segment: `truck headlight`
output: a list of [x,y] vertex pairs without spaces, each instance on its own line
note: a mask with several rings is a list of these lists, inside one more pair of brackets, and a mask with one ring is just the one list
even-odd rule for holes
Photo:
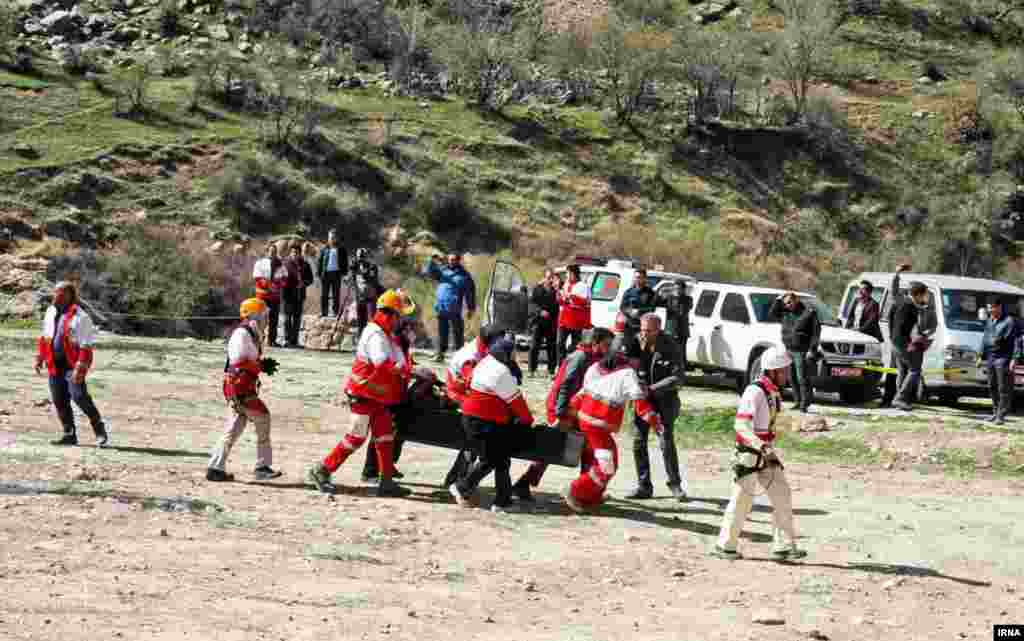
[[974,362],[978,355],[977,351],[969,347],[956,345],[951,345],[946,347],[945,352],[945,361],[963,361]]

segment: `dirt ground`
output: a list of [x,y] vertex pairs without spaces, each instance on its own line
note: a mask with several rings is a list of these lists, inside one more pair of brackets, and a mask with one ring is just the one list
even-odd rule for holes
[[[534,509],[506,515],[458,508],[439,486],[454,452],[408,444],[399,465],[414,493],[409,499],[376,499],[359,479],[361,451],[335,475],[344,488],[332,498],[303,485],[304,471],[334,445],[347,424],[336,394],[351,358],[346,354],[274,349],[283,366],[262,392],[273,413],[274,462],[286,475],[270,484],[251,481],[255,438],[246,433],[228,463],[238,482],[210,484],[203,479],[209,450],[221,433],[224,406],[218,391],[223,352],[220,343],[104,337],[89,386],[112,429],[114,448],[96,450],[88,424],[79,416],[81,448],[56,448],[47,443],[58,431],[44,380],[31,373],[33,332],[0,332],[0,570],[0,639],[290,640],[363,639],[669,640],[920,639],[991,639],[993,624],[1024,621],[1024,481],[982,473],[961,479],[908,457],[883,465],[801,461],[782,454],[794,493],[797,527],[810,557],[799,565],[769,562],[771,513],[761,496],[741,547],[747,559],[731,563],[709,557],[730,488],[724,449],[685,451],[692,500],[684,505],[669,500],[656,446],[652,443],[658,498],[648,502],[611,499],[597,515],[571,515],[557,496],[574,475],[570,468],[550,467]],[[818,410],[836,433],[887,443],[894,449],[926,448],[939,438],[947,448],[1010,442],[1016,435],[977,431],[982,405],[953,410],[928,407],[915,422],[899,415],[822,403]],[[735,393],[723,387],[688,387],[681,393],[688,410],[735,405]],[[628,434],[620,436],[621,470],[609,488],[612,497],[623,497],[636,483]],[[544,382],[533,380],[526,389],[535,407],[543,401]],[[484,506],[490,501],[491,480],[485,481]]]

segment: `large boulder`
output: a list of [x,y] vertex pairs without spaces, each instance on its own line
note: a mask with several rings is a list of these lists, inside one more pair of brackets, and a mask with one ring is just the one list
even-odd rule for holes
[[336,321],[331,317],[324,318],[314,315],[306,315],[303,319],[303,325],[304,335],[303,344],[306,348],[317,349],[340,349],[343,341],[348,333],[344,323],[338,323],[335,331]]
[[77,34],[84,21],[80,15],[75,12],[62,10],[58,10],[51,13],[40,20],[39,23],[48,34],[69,37]]

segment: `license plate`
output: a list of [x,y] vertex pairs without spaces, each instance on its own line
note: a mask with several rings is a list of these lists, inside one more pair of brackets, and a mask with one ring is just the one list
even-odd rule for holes
[[858,368],[833,367],[831,370],[833,377],[859,377],[863,375],[863,369]]

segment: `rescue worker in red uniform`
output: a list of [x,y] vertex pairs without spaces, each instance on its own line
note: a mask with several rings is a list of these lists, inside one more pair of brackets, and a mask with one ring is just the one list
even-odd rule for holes
[[287,287],[288,277],[288,271],[282,260],[279,258],[277,245],[271,241],[267,248],[267,255],[254,264],[253,276],[255,283],[255,296],[267,304],[269,311],[267,342],[268,346],[277,346],[277,334],[283,290]]
[[43,322],[42,333],[38,338],[34,372],[41,376],[44,363],[48,374],[52,402],[63,427],[63,434],[60,439],[50,442],[54,445],[71,446],[78,445],[72,401],[88,416],[95,435],[97,448],[109,447],[109,431],[87,389],[86,377],[93,364],[95,333],[91,319],[79,306],[77,289],[73,283],[62,280],[53,289],[52,305],[48,308]]
[[491,511],[504,512],[512,505],[512,484],[510,474],[511,456],[530,435],[526,430],[532,427],[534,420],[511,367],[515,346],[514,340],[502,335],[488,345],[489,354],[474,369],[467,396],[462,406],[463,424],[467,438],[479,456],[464,478],[449,486],[449,491],[460,506],[468,506],[476,502],[475,495],[480,481],[493,471],[495,475],[495,496]]
[[[570,405],[570,401],[582,388],[585,373],[607,353],[614,338],[612,333],[604,327],[586,331],[576,351],[562,362],[557,372],[547,398],[547,421],[550,426],[564,430],[577,429],[576,419]],[[537,488],[548,464],[536,462],[531,464],[527,470],[517,481],[513,487],[516,496],[523,501],[533,501],[531,486]]]
[[225,472],[225,468],[231,449],[244,430],[248,422],[252,420],[257,436],[257,455],[254,477],[258,480],[269,480],[281,476],[281,472],[272,469],[272,448],[270,436],[271,418],[269,410],[259,396],[259,377],[261,373],[273,374],[276,369],[276,361],[262,358],[262,337],[269,319],[269,309],[265,302],[257,298],[249,298],[240,305],[241,322],[231,333],[228,343],[222,390],[230,409],[226,421],[224,434],[209,459],[206,480],[215,482],[232,481],[234,476]]
[[752,507],[757,484],[761,485],[771,501],[773,528],[773,556],[776,560],[787,561],[806,557],[806,552],[796,547],[796,536],[792,511],[792,492],[784,473],[782,464],[772,447],[776,434],[774,424],[782,409],[781,390],[786,384],[793,361],[791,354],[779,346],[768,349],[761,357],[763,370],[759,378],[750,384],[743,393],[735,418],[736,446],[733,463],[734,479],[731,498],[725,512],[714,556],[731,560],[742,558],[737,548],[742,527]]
[[583,330],[591,328],[591,312],[590,287],[582,280],[580,266],[575,264],[568,267],[568,280],[558,293],[559,312],[558,321],[558,357],[560,362],[573,352],[581,338]]
[[661,420],[651,404],[634,368],[622,353],[623,337],[616,337],[609,352],[598,362],[589,368],[584,378],[583,386],[572,402],[576,409],[578,424],[586,440],[581,458],[584,470],[578,478],[571,483],[564,496],[567,504],[574,512],[582,513],[600,504],[608,484],[615,474],[618,466],[618,448],[613,436],[621,427],[626,404],[632,400],[637,415],[659,434],[662,430]]
[[[488,343],[504,333],[497,325],[486,325],[481,327],[480,334],[475,340],[464,345],[451,356],[446,371],[446,395],[461,408],[467,396],[469,385],[475,366],[488,355]],[[477,457],[467,442],[467,446],[460,450],[443,482],[445,488],[463,477]]]
[[355,361],[344,389],[350,400],[350,430],[324,460],[309,470],[309,480],[323,492],[332,493],[337,489],[331,482],[331,476],[371,435],[375,443],[380,477],[377,490],[377,496],[406,496],[411,492],[394,481],[393,447],[394,443],[392,406],[401,403],[412,374],[411,364],[403,351],[396,331],[402,307],[401,297],[392,290],[388,290],[377,299],[374,317],[359,338]]

